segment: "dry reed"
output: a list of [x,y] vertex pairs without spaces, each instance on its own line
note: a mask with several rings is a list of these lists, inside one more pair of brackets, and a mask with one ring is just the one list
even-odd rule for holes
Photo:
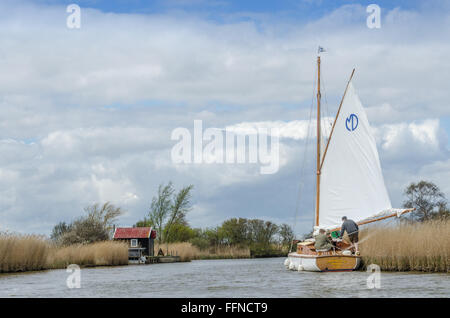
[[376,264],[380,266],[382,270],[391,271],[415,271],[438,272],[450,272],[450,221],[432,221],[423,223],[403,224],[393,227],[375,227],[362,231],[360,241],[360,250],[364,266],[371,264]]
[[250,250],[247,248],[243,248],[227,246],[222,246],[214,247],[203,250],[195,246],[188,242],[180,242],[182,243],[177,243],[163,244],[155,244],[155,252],[157,253],[159,251],[160,247],[165,254],[173,255],[180,256],[181,261],[186,261],[202,259],[229,259],[246,258],[250,258]]
[[47,263],[48,263],[49,268],[64,268],[71,264],[76,264],[80,266],[90,267],[91,266],[103,266],[128,265],[128,247],[126,243],[120,242],[104,241],[106,242],[100,242],[84,245],[72,245],[64,247],[52,247],[50,251]]
[[40,270],[46,268],[46,262],[49,252],[49,245],[43,237],[31,235],[20,236],[9,234],[0,234],[0,272],[12,272],[21,271]]
[[80,266],[97,266],[124,265],[128,264],[128,249],[126,244],[121,242],[101,242],[85,245],[74,245],[63,247],[59,247],[52,244],[43,237],[34,235],[24,235],[0,234],[0,272],[18,272],[49,269],[64,268],[70,264],[76,264]]

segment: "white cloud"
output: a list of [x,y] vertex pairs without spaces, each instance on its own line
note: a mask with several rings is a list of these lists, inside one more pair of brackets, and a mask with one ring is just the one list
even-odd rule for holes
[[[275,216],[281,220],[291,218],[296,198],[297,174],[308,126],[309,105],[314,102],[315,48],[320,44],[329,50],[322,58],[324,110],[329,107],[329,116],[334,116],[351,69],[356,66],[355,83],[376,135],[387,185],[395,202],[401,202],[401,188],[410,181],[429,175],[449,194],[449,179],[444,177],[449,155],[440,118],[450,115],[448,85],[450,81],[450,64],[446,62],[450,52],[448,11],[433,14],[397,9],[387,12],[380,31],[366,28],[364,7],[357,5],[344,6],[310,23],[261,19],[259,24],[231,17],[222,23],[178,13],[162,15],[113,14],[82,8],[82,29],[70,30],[65,27],[66,7],[3,3],[0,7],[0,105],[3,114],[0,120],[0,212],[3,226],[15,230],[48,232],[54,223],[78,216],[87,204],[100,200],[110,200],[124,205],[130,212],[120,222],[131,224],[144,215],[159,183],[173,180],[178,186],[195,183],[196,211],[191,213],[194,225],[202,225],[231,216],[248,215]],[[192,127],[193,119],[203,119],[206,127],[228,128],[243,132],[253,127],[278,128],[282,136],[280,172],[273,176],[261,176],[256,165],[229,165],[173,166],[170,160],[170,132],[177,127]]]
[[[244,122],[228,126],[225,129],[234,133],[247,135],[258,131],[258,129],[267,129],[269,134],[273,134],[273,129],[276,129],[280,138],[290,138],[295,140],[299,140],[309,138],[314,134],[315,136],[316,126],[316,120],[296,120],[292,121],[276,121],[254,122]],[[334,120],[332,117],[324,117],[322,120],[322,134],[329,134],[331,126]]]
[[406,122],[400,122],[393,124],[382,125],[374,129],[375,135],[378,140],[384,155],[386,159],[397,161],[407,161],[410,165],[420,163],[428,162],[442,157],[448,155],[444,141],[439,139],[441,130],[439,123],[439,119],[426,119],[428,120],[417,121],[408,123]]

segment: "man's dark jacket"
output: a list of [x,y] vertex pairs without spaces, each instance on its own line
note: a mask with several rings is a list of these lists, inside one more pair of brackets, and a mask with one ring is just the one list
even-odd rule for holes
[[350,219],[348,219],[344,221],[341,227],[340,236],[341,239],[345,232],[346,230],[348,235],[349,235],[358,233],[359,229],[358,225],[352,220]]

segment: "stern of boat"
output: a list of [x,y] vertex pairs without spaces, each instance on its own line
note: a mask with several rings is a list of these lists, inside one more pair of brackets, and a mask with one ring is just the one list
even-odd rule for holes
[[360,264],[361,260],[360,256],[352,255],[309,255],[299,254],[295,252],[289,254],[287,259],[285,261],[285,265],[289,270],[302,271],[326,272],[339,271],[352,271],[358,269]]

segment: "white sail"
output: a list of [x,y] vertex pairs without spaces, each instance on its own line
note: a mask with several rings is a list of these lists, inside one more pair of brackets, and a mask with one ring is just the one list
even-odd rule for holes
[[341,216],[346,216],[356,222],[376,215],[383,211],[391,209],[391,203],[384,182],[375,140],[372,134],[366,114],[351,82],[346,92],[324,160],[321,171],[319,213],[319,227],[332,228],[341,226]]

